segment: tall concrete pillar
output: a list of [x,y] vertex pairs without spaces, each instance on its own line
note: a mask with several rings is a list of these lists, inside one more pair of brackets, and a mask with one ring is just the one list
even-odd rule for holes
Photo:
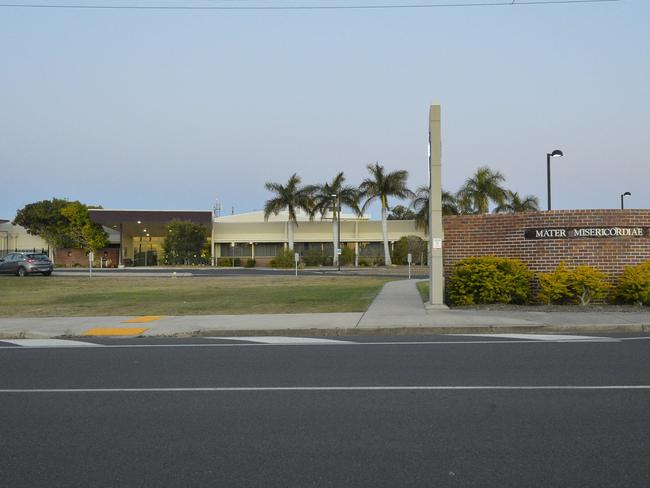
[[430,277],[430,288],[429,301],[427,305],[427,309],[442,309],[447,308],[444,303],[443,258],[442,242],[443,240],[441,188],[441,105],[431,105],[429,115],[429,154],[430,188],[429,237]]

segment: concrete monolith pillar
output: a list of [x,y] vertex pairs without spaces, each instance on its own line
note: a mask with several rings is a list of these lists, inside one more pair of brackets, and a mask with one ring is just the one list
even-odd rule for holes
[[429,234],[430,282],[429,302],[426,304],[428,309],[445,309],[444,300],[443,255],[442,245],[443,241],[441,186],[441,109],[440,105],[431,105],[429,115],[429,155],[430,189]]

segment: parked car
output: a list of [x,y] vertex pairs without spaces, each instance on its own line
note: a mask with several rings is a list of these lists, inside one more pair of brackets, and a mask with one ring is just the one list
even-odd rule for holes
[[16,252],[8,254],[5,258],[0,258],[0,274],[14,274],[18,276],[25,276],[29,274],[41,273],[45,276],[51,276],[53,269],[53,264],[46,254],[42,253],[26,252]]

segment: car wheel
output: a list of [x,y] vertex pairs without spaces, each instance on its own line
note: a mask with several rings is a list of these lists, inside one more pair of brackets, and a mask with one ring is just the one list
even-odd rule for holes
[[50,271],[46,272],[43,272],[43,275],[45,276],[49,276],[53,273]]
[[27,275],[27,271],[25,268],[21,267],[19,267],[17,271],[17,275],[21,277],[23,277]]

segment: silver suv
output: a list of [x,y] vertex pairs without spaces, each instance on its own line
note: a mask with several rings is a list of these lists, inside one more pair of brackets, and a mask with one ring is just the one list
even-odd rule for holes
[[40,273],[46,276],[51,276],[53,269],[53,263],[49,259],[47,255],[43,253],[25,252],[15,252],[9,254],[5,257],[0,259],[0,274],[14,274],[18,276],[24,276],[35,273]]

